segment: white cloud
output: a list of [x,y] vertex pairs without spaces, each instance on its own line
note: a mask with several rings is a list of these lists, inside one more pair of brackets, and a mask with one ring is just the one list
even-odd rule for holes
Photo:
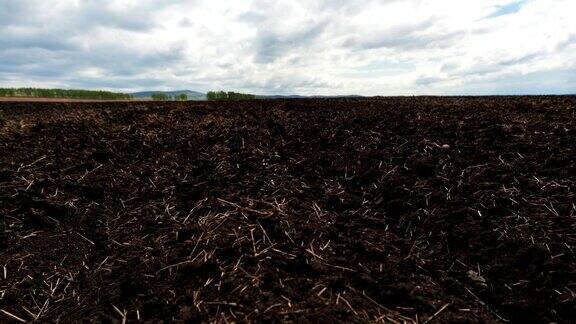
[[222,0],[117,0],[107,1],[85,0],[0,0],[0,86],[44,86],[99,87],[129,91],[151,88],[207,90],[221,89],[268,93],[393,95],[430,94],[551,93],[576,92],[576,80],[567,76],[576,69],[576,20],[572,17],[576,4],[573,0],[494,0],[472,1],[450,0]]

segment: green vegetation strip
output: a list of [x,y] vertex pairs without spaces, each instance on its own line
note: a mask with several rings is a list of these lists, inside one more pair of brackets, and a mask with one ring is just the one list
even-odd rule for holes
[[256,97],[255,95],[251,94],[246,94],[233,92],[215,91],[209,91],[207,94],[207,100],[234,100],[251,99],[255,99]]
[[117,93],[105,91],[81,90],[55,89],[24,88],[0,88],[0,97],[22,97],[45,98],[56,98],[79,99],[91,99],[114,100],[132,99],[132,95],[121,93]]

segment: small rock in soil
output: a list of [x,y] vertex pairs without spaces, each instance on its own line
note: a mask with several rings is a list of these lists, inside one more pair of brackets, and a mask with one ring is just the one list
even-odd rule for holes
[[482,276],[475,271],[473,270],[469,270],[467,273],[469,280],[470,278],[473,282],[475,284],[482,287],[486,287],[487,285],[487,280]]

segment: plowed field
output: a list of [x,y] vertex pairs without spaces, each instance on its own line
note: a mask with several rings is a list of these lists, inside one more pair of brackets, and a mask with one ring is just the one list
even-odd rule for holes
[[576,320],[576,97],[507,97],[459,98],[399,98],[278,100],[180,103],[133,102],[55,103],[0,102],[0,214],[4,223],[0,243],[0,321],[77,322],[184,322],[188,321],[399,322],[568,322]]

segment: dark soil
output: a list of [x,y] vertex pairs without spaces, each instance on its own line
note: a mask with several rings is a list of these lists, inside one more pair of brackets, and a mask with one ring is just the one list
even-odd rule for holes
[[570,322],[576,320],[576,97],[487,97],[483,98],[380,98],[368,99],[247,101],[222,103],[0,103],[0,213],[4,226],[0,244],[0,321],[77,322],[134,322],[252,321],[333,322]]

